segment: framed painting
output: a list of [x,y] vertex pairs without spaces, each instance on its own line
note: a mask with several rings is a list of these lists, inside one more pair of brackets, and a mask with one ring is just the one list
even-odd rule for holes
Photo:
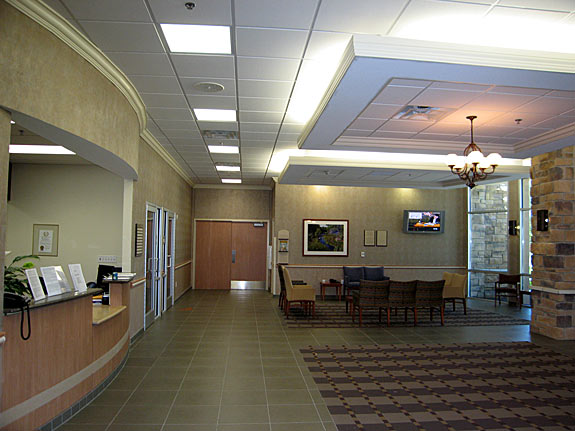
[[349,241],[348,234],[349,224],[348,220],[334,220],[324,219],[320,220],[310,219],[303,219],[303,256],[348,256],[348,247]]

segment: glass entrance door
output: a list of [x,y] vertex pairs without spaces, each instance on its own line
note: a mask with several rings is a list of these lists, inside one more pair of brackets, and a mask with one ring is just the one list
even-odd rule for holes
[[157,316],[158,304],[158,292],[160,261],[160,253],[161,247],[159,247],[160,241],[160,219],[161,213],[157,207],[147,204],[146,209],[146,248],[145,265],[146,283],[145,287],[144,322],[144,329],[150,326],[154,321]]
[[175,214],[170,211],[164,210],[163,225],[164,241],[163,253],[165,257],[163,260],[162,287],[162,291],[163,306],[162,311],[165,311],[173,305],[174,279],[175,229]]

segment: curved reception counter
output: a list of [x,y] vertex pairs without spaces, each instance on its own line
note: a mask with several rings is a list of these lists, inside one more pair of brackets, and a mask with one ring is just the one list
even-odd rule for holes
[[[0,419],[0,430],[20,430],[51,429],[77,412],[103,390],[121,369],[127,356],[130,341],[129,330],[129,317],[130,281],[110,283],[110,306],[93,304],[92,296],[99,293],[101,289],[89,289],[83,293],[75,292],[52,296],[32,304],[30,308],[31,337],[27,340],[21,339],[21,313],[7,313],[4,317],[3,373],[4,379]],[[27,318],[24,313],[24,335],[27,336]]]

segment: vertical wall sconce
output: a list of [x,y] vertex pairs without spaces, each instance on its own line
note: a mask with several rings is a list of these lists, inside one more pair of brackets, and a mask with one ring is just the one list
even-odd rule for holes
[[548,231],[549,223],[549,219],[548,210],[544,209],[542,210],[537,210],[537,231]]
[[517,220],[509,220],[508,222],[509,226],[508,231],[509,235],[514,236],[518,235],[517,234],[518,227],[517,224]]

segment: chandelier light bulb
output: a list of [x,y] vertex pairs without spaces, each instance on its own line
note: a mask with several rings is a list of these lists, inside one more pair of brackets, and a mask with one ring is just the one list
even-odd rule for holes
[[479,151],[472,151],[467,157],[467,163],[470,164],[477,164],[481,163],[484,158],[483,154]]
[[496,153],[492,153],[487,156],[487,159],[490,165],[496,166],[501,162],[502,158],[500,154]]
[[456,165],[458,161],[458,157],[457,154],[451,153],[447,155],[446,162],[445,162],[447,166],[454,166]]

